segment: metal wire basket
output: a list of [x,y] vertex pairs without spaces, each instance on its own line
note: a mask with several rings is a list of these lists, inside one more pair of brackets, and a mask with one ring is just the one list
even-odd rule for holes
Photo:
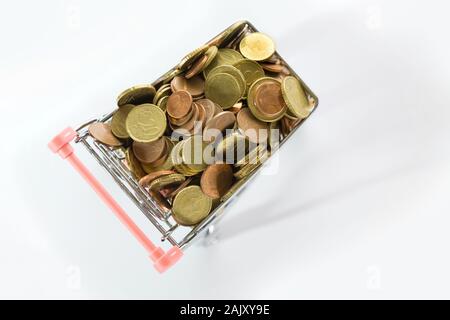
[[[84,123],[75,130],[67,128],[50,142],[49,146],[52,151],[58,153],[72,164],[127,227],[148,251],[158,271],[163,272],[175,263],[182,255],[184,251],[223,215],[230,203],[235,200],[256,174],[261,171],[261,166],[250,174],[246,179],[235,191],[231,197],[221,203],[200,223],[193,227],[186,227],[178,225],[173,218],[170,211],[163,210],[147,191],[140,185],[124,163],[125,153],[120,149],[112,149],[98,142],[89,134],[88,127],[91,123],[108,121],[116,110],[110,113]],[[73,149],[69,144],[73,139],[76,144],[82,144],[87,150],[107,172],[132,201],[159,232],[161,245],[170,247],[167,252],[153,244],[116,202],[75,155]],[[285,65],[293,76],[297,77],[309,99],[313,102],[315,111],[318,104],[318,98],[279,54],[274,52]],[[255,32],[259,31],[249,22],[245,21],[246,27],[234,37],[240,37],[244,33]],[[281,139],[280,146],[297,130],[306,119],[302,119],[292,131]],[[156,85],[161,84],[161,77],[152,83]],[[174,66],[167,74],[175,70]]]

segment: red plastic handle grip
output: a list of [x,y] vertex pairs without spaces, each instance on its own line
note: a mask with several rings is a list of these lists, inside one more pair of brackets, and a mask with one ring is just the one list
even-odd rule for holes
[[72,166],[86,181],[94,190],[103,201],[113,212],[128,229],[147,251],[154,264],[155,268],[161,273],[167,270],[179,260],[183,254],[181,250],[178,246],[173,246],[166,252],[154,244],[133,221],[122,208],[107,191],[103,186],[91,173],[75,154],[70,142],[78,135],[72,128],[68,127],[50,141],[48,146],[54,153],[58,153],[62,158],[67,160]]

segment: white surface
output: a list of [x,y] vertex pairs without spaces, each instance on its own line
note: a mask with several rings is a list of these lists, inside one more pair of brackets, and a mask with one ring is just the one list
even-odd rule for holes
[[[0,298],[404,298],[449,298],[450,188],[450,115],[448,18],[449,6],[445,1],[170,1],[74,1],[14,1],[6,3],[0,13],[1,54],[0,99],[3,145],[1,159]],[[211,247],[193,246],[180,263],[164,276],[156,274],[144,252],[68,165],[50,153],[45,146],[48,140],[66,125],[73,125],[111,110],[118,92],[133,84],[151,81],[174,64],[184,54],[238,19],[247,19],[276,40],[279,51],[320,98],[320,107],[281,152],[280,168],[276,175],[260,176],[224,219],[219,232],[219,243]],[[102,170],[80,150],[83,157],[130,212],[133,208]],[[149,234],[154,230],[146,223]],[[134,211],[142,223],[146,221]]]

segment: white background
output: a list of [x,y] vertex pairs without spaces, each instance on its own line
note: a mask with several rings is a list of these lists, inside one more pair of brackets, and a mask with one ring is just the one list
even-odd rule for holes
[[[0,189],[0,298],[10,298],[407,298],[449,298],[450,188],[450,82],[449,5],[443,1],[87,1],[5,1],[0,12],[1,53],[0,98],[2,147]],[[68,164],[49,152],[45,143],[67,125],[75,125],[110,111],[119,91],[134,84],[152,81],[174,64],[187,52],[203,43],[232,23],[246,18],[276,40],[278,50],[320,98],[319,108],[281,151],[280,166],[276,174],[259,176],[224,219],[218,230],[218,243],[208,248],[199,244],[189,249],[177,266],[164,275],[155,273],[145,253]],[[79,148],[80,155],[132,215],[136,217],[155,241],[156,233],[100,168]]]

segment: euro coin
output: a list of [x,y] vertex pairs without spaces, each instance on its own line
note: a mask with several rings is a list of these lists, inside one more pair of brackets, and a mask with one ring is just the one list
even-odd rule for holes
[[224,48],[220,49],[219,49],[215,57],[212,62],[208,65],[208,67],[204,69],[204,77],[206,78],[211,70],[212,70],[216,67],[222,65],[232,65],[236,63],[238,61],[243,59],[242,55],[237,51],[232,49]]
[[169,98],[167,102],[167,114],[171,117],[177,119],[183,118],[188,115],[191,110],[192,106],[192,97],[189,92],[183,90],[179,90],[181,91],[174,92]]
[[184,70],[188,67],[197,59],[207,51],[209,47],[208,45],[204,45],[194,50],[185,56],[181,61],[178,66],[178,69],[183,70]]
[[216,199],[221,197],[228,191],[231,186],[233,182],[233,172],[232,167],[228,164],[214,164],[207,167],[203,173],[200,182],[201,188],[204,194],[208,196],[213,199]]
[[134,154],[139,161],[145,163],[150,163],[154,162],[162,157],[165,152],[167,147],[165,138],[162,137],[154,141],[145,143],[136,141],[134,141],[132,146]]
[[163,188],[166,187],[171,186],[175,184],[180,184],[185,181],[185,177],[183,175],[176,173],[172,173],[174,174],[168,174],[153,180],[149,185],[149,189],[154,191],[158,191]]
[[282,95],[280,82],[277,80],[269,77],[265,77],[257,80],[253,83],[249,90],[248,99],[248,105],[254,116],[263,121],[270,122],[277,121],[283,117],[286,112],[287,107]]
[[201,190],[199,186],[194,186],[194,185],[185,188],[178,193],[175,197],[173,202],[172,213],[173,217],[178,224],[186,226],[192,226],[197,224],[207,217],[210,212],[212,205],[212,199],[205,195]]
[[162,136],[166,128],[166,117],[164,112],[158,107],[152,104],[143,104],[133,108],[127,116],[125,124],[127,132],[132,139],[139,142],[151,142],[156,140]]
[[310,104],[302,87],[298,79],[292,76],[288,76],[283,79],[281,87],[282,95],[288,107],[290,112],[295,116],[302,119],[307,117],[313,109],[313,105]]
[[248,89],[251,85],[253,83],[260,78],[264,77],[265,75],[264,71],[260,64],[254,61],[248,59],[244,59],[235,63],[234,66],[235,67],[241,72],[246,82]]
[[117,103],[119,107],[124,105],[129,104],[137,105],[147,103],[152,103],[154,95],[155,95],[156,91],[153,85],[149,84],[143,84],[141,85],[137,85],[125,90],[119,95],[117,99]]
[[121,141],[116,138],[112,133],[110,125],[105,123],[100,122],[96,122],[92,124],[91,124],[88,129],[90,135],[96,140],[108,146],[115,147],[121,146],[122,145]]
[[134,105],[128,104],[129,105],[124,105],[122,106],[113,114],[111,122],[111,129],[113,134],[117,137],[122,139],[126,139],[130,137],[126,129],[125,122],[127,117],[129,113],[134,107]]
[[240,50],[243,56],[248,59],[256,61],[261,61],[270,58],[274,54],[275,50],[275,45],[272,39],[268,36],[262,33],[258,32],[254,32],[246,35],[240,42]]
[[268,137],[269,124],[265,122],[261,121],[254,117],[252,113],[249,108],[244,108],[239,111],[237,118],[237,123],[239,128],[242,132],[251,142],[256,143],[260,143],[266,141]]
[[205,85],[205,96],[212,101],[220,105],[224,109],[230,108],[237,102],[241,99],[242,95],[242,90],[240,85],[237,79],[230,74],[224,73],[216,73],[207,78],[207,81]]

